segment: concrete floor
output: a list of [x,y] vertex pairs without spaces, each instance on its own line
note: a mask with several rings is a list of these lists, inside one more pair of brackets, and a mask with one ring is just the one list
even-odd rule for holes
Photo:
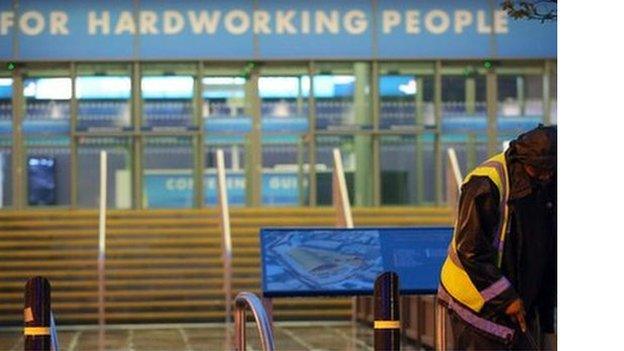
[[[189,351],[212,350],[227,350],[233,348],[226,341],[226,331],[222,324],[182,324],[180,325],[141,325],[107,326],[106,335],[105,350],[151,351]],[[373,350],[373,332],[369,326],[359,325],[352,327],[350,323],[332,322],[309,322],[303,323],[286,322],[275,324],[274,333],[276,350],[329,351],[346,351]],[[58,328],[59,349],[70,351],[91,351],[98,350],[98,331],[96,327],[67,326]],[[18,328],[0,330],[0,350],[13,351],[23,350],[23,338]],[[261,350],[257,329],[253,324],[247,324],[247,351]],[[423,349],[412,343],[402,342],[401,351],[414,351]]]

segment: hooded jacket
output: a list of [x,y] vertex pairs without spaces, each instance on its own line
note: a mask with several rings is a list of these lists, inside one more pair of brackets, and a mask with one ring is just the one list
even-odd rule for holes
[[[453,313],[477,331],[500,341],[511,343],[517,333],[518,324],[505,314],[506,307],[517,298],[521,298],[527,312],[527,319],[532,320],[538,314],[542,332],[554,332],[554,309],[556,305],[556,178],[547,185],[534,180],[527,174],[523,165],[528,164],[538,168],[554,170],[556,166],[556,128],[540,126],[511,142],[508,150],[480,166],[467,177],[461,189],[458,213],[453,240],[449,248],[449,256],[443,268],[438,298]],[[483,172],[484,168],[493,163],[500,165],[498,172]],[[473,289],[474,293],[470,295],[465,291]]]

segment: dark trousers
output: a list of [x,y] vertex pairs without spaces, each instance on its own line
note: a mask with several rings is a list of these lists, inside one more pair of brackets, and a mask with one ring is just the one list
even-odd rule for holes
[[[453,350],[459,350],[473,351],[482,350],[536,350],[536,347],[532,341],[536,339],[531,335],[527,336],[518,330],[517,335],[513,342],[509,345],[479,333],[458,317],[451,312],[449,316],[453,338]],[[530,327],[529,330],[535,329]]]

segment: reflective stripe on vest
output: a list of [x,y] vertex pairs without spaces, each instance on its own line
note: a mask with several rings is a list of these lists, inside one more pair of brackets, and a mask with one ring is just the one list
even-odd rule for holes
[[[457,256],[457,249],[454,235],[448,250],[448,255],[442,267],[441,276],[441,283],[450,296],[475,312],[479,312],[485,303],[501,293],[510,286],[509,281],[504,277],[482,291],[478,290],[469,277]],[[508,204],[509,184],[504,152],[491,158],[479,166],[465,178],[463,184],[467,183],[473,176],[484,176],[489,178],[495,185],[499,191],[500,197],[499,209],[500,213],[492,245],[497,251],[497,259],[496,264],[500,269],[509,214]]]

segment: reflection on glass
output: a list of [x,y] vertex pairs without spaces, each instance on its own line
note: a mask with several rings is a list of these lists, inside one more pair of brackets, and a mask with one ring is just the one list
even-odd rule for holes
[[12,115],[13,111],[12,106],[12,98],[13,88],[12,90],[13,79],[9,78],[0,78],[0,208],[10,206],[12,193],[11,171],[12,141]]
[[304,75],[296,76],[264,76],[259,78],[259,95],[261,99],[262,127],[263,134],[262,139],[262,203],[266,205],[281,206],[297,206],[303,201],[304,193],[304,166],[304,151],[301,134],[308,132],[308,98],[310,86],[309,76]]
[[193,156],[192,139],[188,137],[152,137],[146,139],[144,144],[143,177],[144,208],[188,208],[193,206]]
[[0,140],[0,204],[0,208],[10,206],[12,199],[12,189],[11,166],[12,155],[11,144],[6,142],[4,135]]
[[326,135],[317,137],[316,173],[317,181],[317,205],[332,205],[332,171],[334,167],[333,154],[333,149],[338,148],[341,153],[343,166],[350,202],[354,203],[356,160],[354,149],[354,137],[345,135]]
[[129,127],[131,124],[130,103],[131,89],[131,81],[130,77],[116,77],[109,76],[105,77],[76,77],[76,93],[78,101],[78,129],[105,128],[118,128]]
[[246,201],[245,164],[245,151],[243,145],[215,145],[205,147],[205,158],[204,185],[204,203],[209,206],[215,206],[217,203],[217,183],[216,174],[217,170],[216,151],[221,148],[224,152],[224,160],[226,171],[226,183],[228,195],[228,202],[230,206],[244,206]]
[[193,77],[189,76],[179,76],[149,77],[142,77],[141,84],[141,89],[143,101],[143,126],[148,128],[157,127],[188,127],[192,126],[193,116],[193,106],[192,102],[193,92]]
[[25,133],[69,133],[69,101],[71,97],[71,80],[68,78],[28,78],[24,80],[24,95],[26,99],[26,106],[24,128]]
[[405,127],[413,127],[419,124],[434,125],[434,105],[432,100],[433,90],[433,80],[431,76],[423,77],[417,77],[413,75],[382,75],[379,79],[380,101],[380,127],[383,129],[401,129]]
[[93,208],[99,206],[99,181],[100,151],[104,149],[107,153],[107,207],[112,208],[130,208],[132,204],[131,149],[131,143],[129,138],[111,137],[98,137],[96,138],[79,138],[78,143],[78,203],[79,207]]
[[224,119],[234,117],[241,117],[245,116],[246,103],[245,98],[245,89],[246,79],[241,77],[206,77],[202,79],[203,91],[203,103],[202,114],[203,118],[212,118],[215,120],[206,121],[206,127],[210,128],[209,124],[226,123]]
[[27,173],[27,193],[28,205],[33,206],[66,205],[70,203],[70,150],[68,146],[53,146],[54,140],[40,140],[37,145],[27,145],[26,159],[25,161]]
[[351,125],[355,125],[354,101],[353,98],[355,90],[355,75],[318,75],[314,77],[314,95],[316,99],[317,129],[327,129],[334,126]]

